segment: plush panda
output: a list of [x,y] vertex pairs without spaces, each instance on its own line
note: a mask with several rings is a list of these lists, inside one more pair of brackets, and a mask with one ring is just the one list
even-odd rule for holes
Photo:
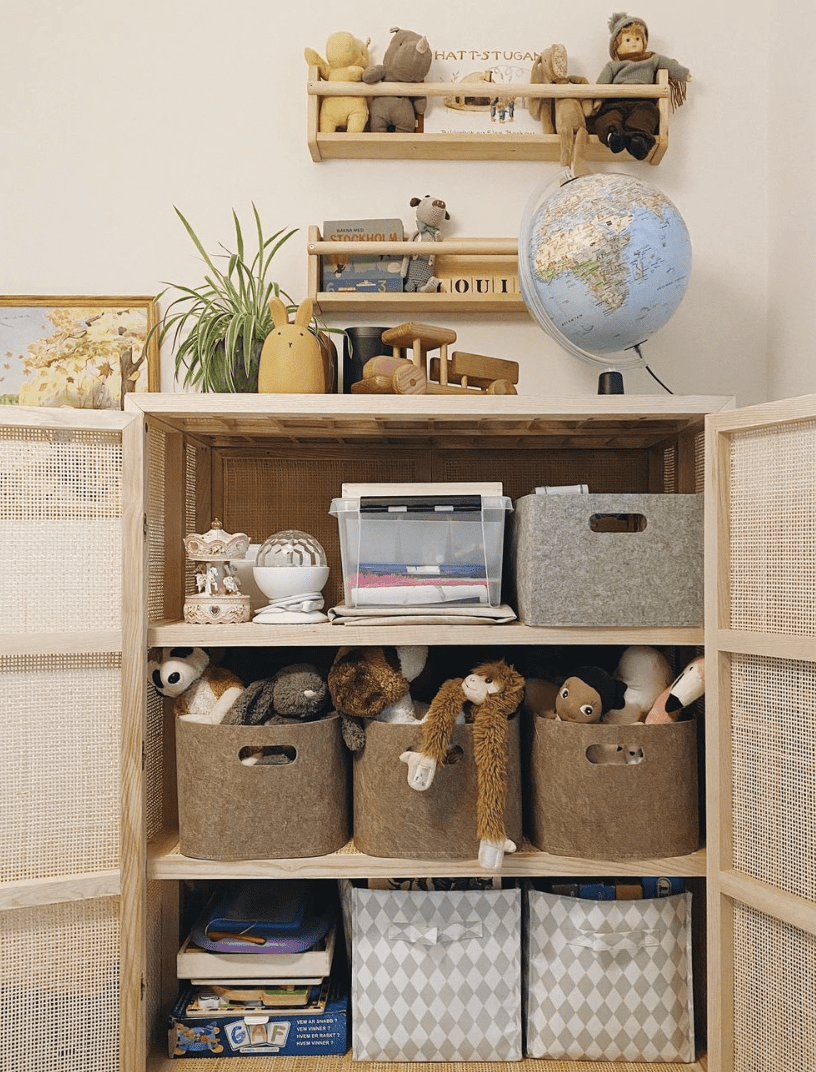
[[148,678],[160,695],[174,699],[174,714],[185,720],[213,724],[221,723],[227,711],[244,691],[244,685],[237,676],[227,669],[211,666],[208,654],[200,647],[173,647],[150,650],[148,654]]

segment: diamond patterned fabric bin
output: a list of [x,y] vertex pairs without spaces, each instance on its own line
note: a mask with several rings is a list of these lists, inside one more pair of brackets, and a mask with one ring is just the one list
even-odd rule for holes
[[525,891],[524,998],[527,1055],[534,1058],[636,1062],[693,1062],[695,1058],[691,974],[691,893],[640,901],[594,901],[553,895],[529,889]]
[[520,890],[423,892],[417,891],[385,891],[356,888],[352,889],[352,1042],[354,1059],[372,1061],[508,1061],[521,1059]]

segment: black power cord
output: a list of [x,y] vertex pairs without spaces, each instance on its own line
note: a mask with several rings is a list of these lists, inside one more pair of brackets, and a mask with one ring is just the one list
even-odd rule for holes
[[646,362],[641,352],[640,344],[635,344],[633,348],[643,362],[643,366],[645,369],[660,386],[663,387],[666,392],[673,395],[674,393],[653,371]]

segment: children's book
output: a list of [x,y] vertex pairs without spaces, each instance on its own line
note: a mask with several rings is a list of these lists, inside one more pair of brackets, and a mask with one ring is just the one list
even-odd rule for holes
[[[323,292],[364,292],[368,293],[399,292],[403,291],[403,278],[401,273],[402,255],[394,254],[365,254],[355,247],[347,253],[326,255],[322,259],[322,277],[321,288]],[[402,219],[365,219],[361,220],[336,220],[323,222],[322,236],[325,241],[360,242],[374,241],[383,242],[404,241],[404,227]]]

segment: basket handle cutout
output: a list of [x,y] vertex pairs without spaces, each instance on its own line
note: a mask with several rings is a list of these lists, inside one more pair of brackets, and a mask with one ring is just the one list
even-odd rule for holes
[[592,532],[599,533],[636,533],[643,532],[647,526],[647,520],[644,515],[637,513],[595,513],[590,516],[589,527]]
[[271,745],[269,746],[246,746],[239,749],[238,757],[241,763],[248,766],[261,765],[289,765],[297,759],[297,750],[294,746],[284,745]]
[[605,744],[593,744],[587,747],[585,755],[589,763],[595,765],[633,765],[641,763],[645,758],[644,750],[640,745],[633,743],[625,745]]

